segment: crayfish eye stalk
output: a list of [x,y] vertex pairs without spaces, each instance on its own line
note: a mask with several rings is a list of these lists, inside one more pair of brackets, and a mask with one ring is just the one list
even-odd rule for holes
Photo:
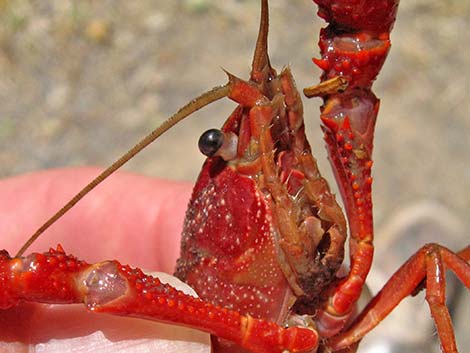
[[203,133],[199,139],[198,144],[199,149],[201,153],[208,157],[211,157],[219,150],[223,143],[224,139],[223,132],[218,129],[210,129]]
[[200,138],[198,142],[198,146],[201,153],[208,157],[212,157],[219,156],[226,161],[230,161],[237,157],[237,153],[238,139],[237,135],[232,132],[224,132],[218,129],[210,129],[203,133]]

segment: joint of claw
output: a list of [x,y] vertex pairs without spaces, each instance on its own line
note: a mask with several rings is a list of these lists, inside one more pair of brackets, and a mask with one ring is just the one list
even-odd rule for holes
[[304,95],[308,98],[317,97],[321,97],[342,92],[345,91],[348,86],[348,81],[345,77],[341,76],[337,76],[322,82],[320,84],[304,88],[303,91]]
[[102,262],[95,265],[83,275],[83,277],[81,285],[84,286],[85,298],[85,304],[91,311],[96,307],[102,306],[115,300],[126,294],[128,288],[126,279],[122,277],[119,273],[116,263],[109,261]]

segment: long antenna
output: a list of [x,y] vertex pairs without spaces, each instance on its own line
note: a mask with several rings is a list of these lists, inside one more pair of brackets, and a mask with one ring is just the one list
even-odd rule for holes
[[191,101],[179,110],[139,142],[126,153],[100,174],[81,190],[69,201],[40,227],[36,231],[23,245],[16,255],[16,257],[20,257],[42,233],[46,230],[67,212],[87,194],[103,181],[147,146],[169,129],[182,120],[191,114],[205,106],[228,95],[230,91],[230,82],[224,85],[216,87],[204,93]]

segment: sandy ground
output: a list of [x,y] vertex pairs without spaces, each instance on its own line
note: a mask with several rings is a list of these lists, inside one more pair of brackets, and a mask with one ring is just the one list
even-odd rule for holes
[[[107,165],[145,134],[194,96],[226,80],[220,66],[241,77],[247,77],[258,24],[258,1],[163,0],[76,2],[74,6],[60,0],[37,2],[0,0],[0,176],[4,177],[46,168],[88,165]],[[461,247],[468,243],[470,198],[470,101],[469,97],[470,49],[465,43],[470,43],[470,5],[468,0],[409,0],[402,2],[392,38],[394,48],[374,88],[382,101],[376,132],[374,178],[374,194],[380,266],[377,277],[381,281],[405,258],[427,240],[432,232],[442,243]],[[287,64],[291,65],[299,87],[304,87],[318,81],[319,71],[309,59],[318,53],[316,46],[318,30],[323,24],[315,15],[313,4],[305,0],[272,0],[271,5],[270,51],[273,65],[279,68]],[[194,181],[203,159],[196,147],[198,136],[207,128],[220,126],[234,106],[232,102],[222,102],[204,110],[174,129],[127,166],[127,170],[165,178]],[[307,101],[305,105],[305,113],[311,142],[324,174],[332,180],[326,159],[318,121],[319,101]],[[403,231],[395,216],[400,211],[410,216],[412,226]],[[412,303],[426,321],[429,315],[422,297]],[[391,237],[405,232],[424,235],[394,242]],[[396,254],[379,250],[381,241],[393,250],[393,243],[400,251]],[[456,316],[463,331],[463,312],[468,306],[456,308]],[[469,339],[460,334],[462,347],[470,345]],[[413,313],[410,317],[412,325],[416,319]],[[462,301],[469,302],[468,292]]]

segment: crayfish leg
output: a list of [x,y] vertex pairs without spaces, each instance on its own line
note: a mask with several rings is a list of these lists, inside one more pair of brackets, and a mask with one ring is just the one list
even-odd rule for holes
[[34,253],[22,258],[11,258],[6,251],[0,252],[0,309],[8,309],[22,302],[55,303],[59,304],[74,303],[83,303],[91,312],[102,312],[117,315],[134,317],[192,327],[234,342],[243,347],[257,353],[292,351],[298,352],[315,350],[318,345],[318,334],[311,329],[294,327],[285,329],[274,323],[242,315],[237,312],[213,305],[188,295],[153,277],[145,274],[139,269],[133,269],[116,261],[106,261],[95,264],[89,264],[65,253],[60,245],[46,253]]
[[458,353],[451,318],[445,302],[446,294],[445,271],[450,268],[464,285],[470,290],[470,246],[457,253],[437,244],[427,244],[415,253],[389,280],[378,294],[372,300],[347,331],[331,338],[327,345],[334,351],[340,350],[355,344],[367,333],[380,323],[405,297],[415,294],[421,287],[424,280],[426,293],[426,298],[436,325],[442,348],[444,353]]
[[[314,63],[323,70],[320,85],[306,89],[307,97],[322,96],[324,101],[321,111],[322,127],[332,168],[344,202],[351,236],[349,242],[351,266],[349,274],[335,289],[325,310],[328,315],[336,316],[339,323],[351,312],[360,296],[371,267],[374,249],[373,242],[374,236],[372,206],[372,155],[375,124],[380,102],[373,93],[371,87],[385,60],[391,44],[389,37],[395,18],[399,0],[378,1],[374,0],[364,1],[360,4],[348,1],[313,0],[319,7],[319,15],[330,24],[321,30],[319,43],[321,54],[321,59],[313,59]],[[342,328],[340,323],[337,330]]]

